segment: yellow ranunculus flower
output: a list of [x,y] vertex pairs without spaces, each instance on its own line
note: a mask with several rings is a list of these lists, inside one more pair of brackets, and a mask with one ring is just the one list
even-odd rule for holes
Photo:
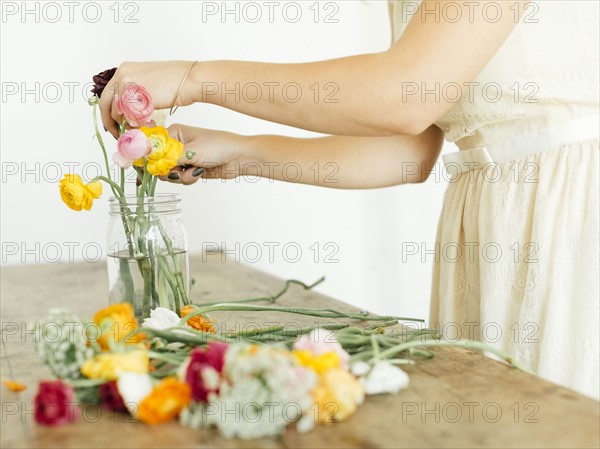
[[358,406],[364,399],[364,386],[351,374],[342,368],[342,360],[339,354],[333,350],[319,355],[314,355],[310,350],[296,350],[292,352],[299,364],[314,371],[318,376],[318,383],[312,391],[312,396],[316,406],[314,421],[320,423],[326,423],[344,420],[355,412]]
[[326,371],[335,368],[341,368],[341,357],[335,352],[331,351],[315,356],[310,350],[295,350],[293,353],[299,363],[303,366],[311,369],[318,374],[324,373]]
[[[177,166],[177,163],[183,154],[184,145],[179,141],[170,137],[166,128],[158,126],[153,128],[143,127],[139,128],[148,138],[151,144],[152,151],[147,157],[147,169],[150,174],[156,176],[166,176],[173,167]],[[144,166],[143,158],[132,161],[135,166]]]
[[93,379],[99,379],[114,380],[118,379],[119,375],[124,372],[132,372],[140,374],[147,374],[149,370],[149,358],[147,350],[142,345],[140,348],[118,353],[101,353],[92,358],[85,361],[80,368],[81,373],[88,378]]
[[59,185],[62,199],[68,207],[79,212],[83,209],[90,210],[92,206],[93,200],[100,197],[102,193],[102,184],[99,182],[92,182],[86,185],[78,175],[72,174],[65,174]]
[[100,310],[94,315],[93,320],[101,331],[101,335],[90,336],[90,340],[94,337],[103,350],[107,350],[110,348],[109,341],[117,343],[123,341],[128,344],[137,343],[143,340],[145,336],[139,332],[128,339],[124,341],[127,336],[139,327],[138,321],[135,317],[133,307],[128,303],[117,303]]
[[364,399],[364,388],[360,382],[350,373],[342,369],[335,368],[326,371],[319,376],[319,380],[317,386],[313,389],[312,394],[313,399],[317,406],[315,422],[322,423],[338,422],[344,420],[353,414],[356,410],[358,405],[362,403]]

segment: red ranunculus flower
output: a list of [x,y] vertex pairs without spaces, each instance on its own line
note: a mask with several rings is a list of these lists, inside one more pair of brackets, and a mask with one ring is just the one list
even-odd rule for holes
[[117,385],[115,381],[111,381],[100,385],[99,390],[99,394],[102,407],[112,411],[125,413],[129,412],[118,390]]
[[73,387],[59,380],[53,381],[44,381],[40,382],[38,392],[34,399],[35,409],[35,421],[39,424],[52,426],[56,426],[76,421],[79,417],[80,413],[75,400],[75,395]]
[[111,69],[104,71],[94,76],[93,79],[94,85],[91,90],[92,94],[96,95],[100,98],[102,93],[108,82],[112,79],[117,69],[116,67]]
[[191,388],[192,392],[192,399],[195,401],[206,402],[208,399],[208,392],[217,391],[213,387],[207,386],[203,378],[202,374],[205,369],[210,368],[214,369],[217,373],[221,373],[223,369],[225,354],[228,348],[228,344],[221,342],[214,342],[212,341],[207,343],[207,348],[199,348],[193,349],[190,353],[190,360],[186,372],[185,380]]

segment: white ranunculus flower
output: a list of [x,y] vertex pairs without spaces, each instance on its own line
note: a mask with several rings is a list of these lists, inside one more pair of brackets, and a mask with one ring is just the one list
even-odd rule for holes
[[117,382],[118,391],[131,415],[136,416],[139,409],[139,404],[152,392],[153,386],[153,380],[150,375],[130,372],[124,372],[119,375]]
[[152,119],[155,123],[157,127],[158,126],[166,127],[166,121],[168,117],[167,111],[165,110],[161,110],[155,109],[154,113],[152,114],[151,121]]
[[150,318],[145,318],[142,324],[142,327],[158,330],[163,330],[171,328],[176,327],[181,319],[176,313],[171,310],[167,308],[162,307],[158,307],[150,312]]
[[359,377],[360,377],[366,374],[370,371],[371,367],[367,362],[361,361],[357,361],[359,362],[354,362],[351,366],[351,371],[354,376]]
[[364,387],[367,395],[384,394],[390,393],[395,395],[402,389],[407,387],[409,383],[409,375],[401,369],[386,361],[379,361],[368,371],[368,364],[364,362],[357,362],[352,365],[352,373],[357,376],[360,376],[360,381]]

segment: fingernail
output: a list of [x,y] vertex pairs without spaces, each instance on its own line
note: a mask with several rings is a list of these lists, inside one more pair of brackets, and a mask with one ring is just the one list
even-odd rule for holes
[[204,168],[198,167],[200,168],[196,168],[192,173],[193,176],[196,177],[200,176],[205,170]]
[[176,173],[170,173],[167,177],[167,178],[172,180],[176,180],[180,179],[179,175]]
[[196,152],[192,151],[186,151],[185,156],[186,154],[186,158],[190,160],[193,159],[193,158],[196,154]]

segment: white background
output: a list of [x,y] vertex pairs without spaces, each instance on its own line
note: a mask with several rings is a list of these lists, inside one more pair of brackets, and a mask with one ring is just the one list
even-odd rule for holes
[[[256,2],[263,16],[253,24],[257,9],[249,9],[244,2],[227,2],[227,8],[240,13],[203,15],[202,2],[149,1],[145,2],[3,2],[1,48],[2,109],[1,114],[1,149],[2,169],[1,200],[2,264],[67,262],[71,260],[96,259],[98,247],[104,248],[108,214],[108,188],[90,212],[72,212],[61,203],[57,180],[75,164],[75,171],[88,179],[97,175],[101,160],[100,150],[93,138],[91,108],[86,104],[87,91],[85,87],[92,75],[127,60],[189,60],[228,59],[279,62],[301,62],[386,50],[391,42],[386,1],[325,3],[298,2],[302,16],[293,24],[297,8],[289,2],[274,2],[272,24],[266,2]],[[190,250],[198,253],[206,243],[224,243],[231,257],[283,278],[295,278],[310,282],[325,274],[328,280],[317,289],[332,296],[379,313],[390,313],[427,318],[433,254],[402,254],[407,245],[432,250],[446,182],[432,178],[426,183],[369,191],[344,191],[276,182],[246,180],[201,182],[192,187],[160,185],[160,192],[181,192]],[[303,137],[315,134],[254,119],[224,109],[198,104],[178,111],[174,118],[179,122],[247,134],[273,133]],[[114,140],[107,136],[110,154],[114,151]],[[223,8],[223,2],[206,2],[219,9]],[[270,258],[267,245],[278,245]],[[333,263],[325,263],[326,256],[332,253]],[[24,4],[31,12],[23,15]],[[321,11],[315,24],[315,10]],[[296,250],[303,252],[298,261]]]

